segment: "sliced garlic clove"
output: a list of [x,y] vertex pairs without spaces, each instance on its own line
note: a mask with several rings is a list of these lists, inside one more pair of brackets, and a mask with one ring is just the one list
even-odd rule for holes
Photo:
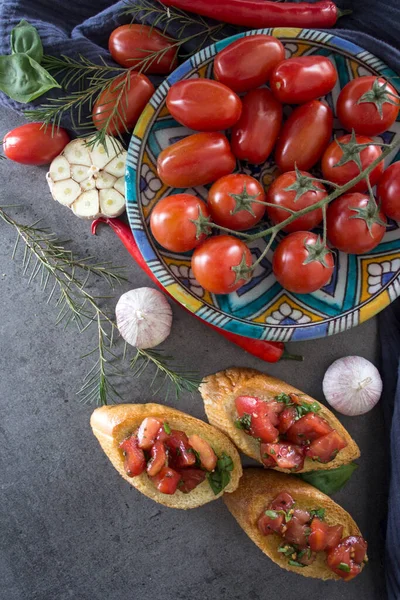
[[124,196],[120,194],[117,190],[113,189],[102,189],[99,193],[101,213],[106,216],[111,217],[116,217],[123,213],[125,209],[125,200]]
[[75,201],[71,207],[74,214],[80,218],[84,218],[91,219],[97,218],[100,214],[99,203],[99,195],[98,191],[94,189],[95,190],[84,191]]
[[118,178],[125,174],[125,167],[127,155],[127,151],[123,151],[122,153],[117,156],[108,164],[104,167],[104,171],[113,175]]
[[91,166],[91,162],[88,148],[85,144],[85,140],[80,139],[76,139],[71,142],[64,148],[63,153],[66,158],[70,164]]
[[122,146],[119,141],[114,138],[107,136],[106,141],[106,147],[102,144],[97,144],[90,149],[90,154],[91,160],[94,165],[100,169],[102,169],[116,157],[122,150]]
[[74,202],[81,192],[80,186],[72,179],[68,179],[66,180],[58,181],[54,183],[51,187],[51,191],[54,199],[60,203],[64,205],[69,206]]
[[66,158],[60,155],[53,160],[50,166],[49,173],[51,178],[53,182],[54,182],[71,178],[71,172],[70,165]]
[[82,190],[90,190],[95,188],[96,186],[95,180],[92,178],[88,178],[80,183],[80,186]]
[[79,165],[71,165],[71,176],[75,181],[79,183],[85,180],[88,176],[88,170],[87,166]]
[[114,187],[115,184],[117,180],[115,177],[103,171],[104,172],[100,172],[96,180],[96,187],[99,189],[106,189]]
[[124,196],[126,196],[125,179],[125,177],[123,176],[118,179],[114,185],[114,188]]

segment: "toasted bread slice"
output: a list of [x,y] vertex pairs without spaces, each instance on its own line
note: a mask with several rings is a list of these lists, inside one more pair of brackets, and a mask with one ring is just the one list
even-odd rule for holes
[[[147,496],[159,503],[169,507],[183,509],[195,508],[218,498],[225,492],[233,492],[237,487],[242,473],[242,469],[239,455],[235,447],[229,439],[217,429],[202,421],[170,407],[153,403],[147,404],[119,404],[111,406],[105,406],[95,409],[90,420],[92,429],[102,448],[118,472],[133,486]],[[227,487],[216,496],[206,480],[189,493],[185,494],[178,490],[172,495],[167,495],[159,492],[149,478],[146,473],[133,477],[128,476],[124,468],[124,458],[119,445],[127,436],[137,429],[145,417],[153,416],[169,423],[171,429],[183,430],[187,435],[197,434],[210,444],[219,457],[224,451],[233,461],[234,467],[231,473],[231,480]]]
[[[294,393],[301,396],[302,401],[311,403],[317,401],[287,383],[252,369],[242,368],[231,368],[206,377],[200,387],[200,392],[204,400],[205,410],[210,423],[226,434],[243,453],[260,462],[260,445],[258,441],[235,427],[234,421],[237,417],[235,398],[242,395],[254,396],[267,400],[271,400],[280,393]],[[359,448],[347,431],[329,409],[319,403],[322,409],[317,414],[326,419],[333,428],[346,440],[348,445],[338,453],[335,459],[325,464],[306,458],[302,472],[333,469],[352,461],[360,456]],[[276,470],[288,473],[286,469],[274,468]]]
[[278,552],[278,548],[282,542],[282,538],[276,534],[265,536],[258,530],[257,523],[259,517],[273,499],[282,491],[288,492],[296,502],[296,508],[307,510],[322,508],[326,508],[325,519],[328,525],[343,525],[343,537],[361,534],[356,524],[348,513],[330,498],[309,484],[297,477],[259,468],[246,468],[243,473],[238,489],[232,494],[226,496],[224,500],[229,510],[242,528],[258,547],[272,560],[281,567],[307,577],[318,578],[323,580],[332,579],[338,580],[342,579],[331,571],[326,564],[326,556],[324,552],[319,552],[314,563],[306,567],[297,567],[289,565],[288,558]]

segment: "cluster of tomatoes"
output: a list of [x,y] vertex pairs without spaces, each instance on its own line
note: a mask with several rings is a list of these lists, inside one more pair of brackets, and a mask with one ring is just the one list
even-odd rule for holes
[[[152,234],[160,245],[173,252],[192,251],[192,273],[203,288],[215,294],[225,294],[236,290],[250,278],[253,269],[251,253],[246,243],[253,238],[243,232],[256,226],[265,217],[288,234],[277,244],[272,263],[274,274],[283,287],[296,293],[310,293],[328,284],[334,268],[334,258],[325,241],[312,230],[324,220],[321,204],[314,211],[310,207],[323,200],[331,191],[347,184],[381,156],[382,150],[371,137],[385,132],[397,118],[400,105],[395,89],[384,79],[371,76],[359,77],[349,82],[339,93],[336,110],[342,126],[351,132],[332,141],[333,113],[330,107],[318,99],[332,91],[337,81],[337,72],[331,61],[323,56],[305,56],[285,59],[284,46],[275,38],[262,34],[236,40],[217,55],[214,61],[214,80],[199,78],[179,81],[170,88],[166,101],[170,113],[181,124],[197,132],[178,141],[160,152],[157,165],[159,178],[168,186],[182,189],[211,184],[206,202],[191,193],[176,194],[161,199],[152,210],[150,224]],[[400,220],[400,163],[395,163],[383,174],[383,160],[369,174],[370,187],[378,185],[379,207],[369,192],[367,179],[363,179],[329,204],[326,213],[327,236],[330,246],[347,253],[360,254],[371,250],[380,243],[386,230],[386,216]],[[267,190],[254,178],[234,171],[238,160],[258,165],[269,159],[273,150],[275,162],[281,173]],[[323,180],[319,180],[308,172],[320,162]],[[288,119],[283,123],[283,104],[295,105]],[[214,229],[222,230],[223,235],[211,236]],[[230,129],[230,141],[221,131]]]

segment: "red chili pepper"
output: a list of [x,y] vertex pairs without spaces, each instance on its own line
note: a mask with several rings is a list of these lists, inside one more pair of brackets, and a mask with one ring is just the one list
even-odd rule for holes
[[[285,352],[284,343],[253,339],[223,330],[211,324],[204,321],[199,317],[184,307],[182,307],[194,316],[232,342],[251,354],[267,362],[276,362],[283,358],[298,360],[303,360],[303,356],[291,355]],[[144,259],[139,249],[128,224],[116,218],[100,217],[93,221],[91,227],[92,234],[95,235],[99,223],[105,223],[111,227],[135,261],[158,286],[165,293],[175,300],[171,294],[165,289],[150,269]]]
[[206,0],[161,0],[164,5],[174,7],[232,24],[259,28],[272,27],[329,28],[336,24],[337,19],[351,11],[342,11],[330,0],[322,0],[314,3],[308,2],[281,2],[262,0],[220,0],[216,1]]

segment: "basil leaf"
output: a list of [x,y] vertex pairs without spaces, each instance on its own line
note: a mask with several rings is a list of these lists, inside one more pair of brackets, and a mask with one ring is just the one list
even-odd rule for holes
[[6,95],[15,100],[22,103],[28,103],[42,95],[49,90],[53,88],[62,88],[55,79],[42,67],[35,60],[24,54],[12,54],[14,55],[0,56],[0,88]]
[[326,509],[322,508],[318,508],[320,509],[312,509],[310,512],[310,520],[311,520],[315,517],[316,517],[321,520],[324,520],[325,516]]
[[265,515],[273,519],[279,518],[278,517],[278,513],[276,511],[272,510],[266,510],[265,513]]
[[314,486],[327,495],[331,495],[343,488],[353,473],[358,467],[358,465],[354,463],[348,463],[350,464],[343,465],[335,469],[314,471],[298,474],[297,476]]
[[171,433],[171,429],[168,423],[165,422],[163,426],[164,430],[167,435],[170,435]]
[[234,470],[233,469],[233,462],[231,458],[227,455],[224,452],[218,460],[216,468],[213,472],[209,472],[206,476],[209,484],[215,495],[218,495],[229,483],[231,479],[230,471]]
[[24,20],[21,20],[19,24],[11,31],[11,46],[12,54],[25,54],[27,55],[39,63],[41,63],[43,56],[43,48],[41,40],[36,28]]
[[288,395],[284,393],[280,393],[279,395],[275,396],[275,400],[278,402],[283,403],[286,405],[293,405],[293,403],[289,396]]
[[245,413],[244,412],[243,416],[238,419],[236,419],[234,423],[236,427],[236,428],[246,430],[246,431],[250,430],[251,426],[251,421],[252,417],[251,414]]

